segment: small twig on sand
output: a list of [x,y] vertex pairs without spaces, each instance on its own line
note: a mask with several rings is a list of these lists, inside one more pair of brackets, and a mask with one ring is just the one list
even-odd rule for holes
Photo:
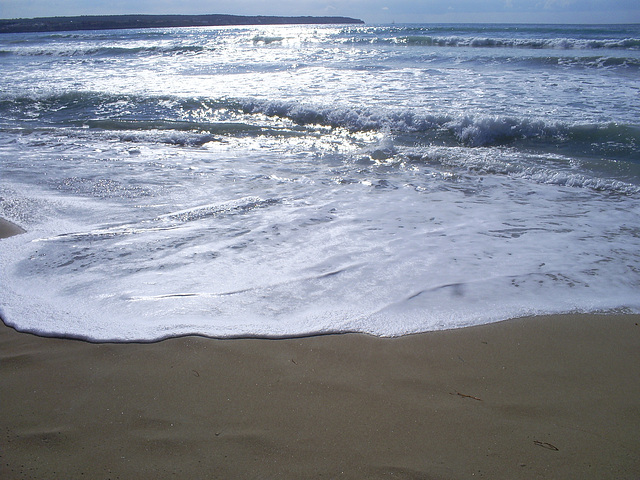
[[533,443],[538,446],[551,450],[555,451],[559,451],[559,449],[555,446],[551,444],[546,442],[543,442],[536,440],[535,439]]
[[459,392],[455,392],[457,393],[449,393],[452,395],[457,395],[464,398],[468,398],[479,401],[481,401],[483,400],[479,398],[474,396],[463,394]]

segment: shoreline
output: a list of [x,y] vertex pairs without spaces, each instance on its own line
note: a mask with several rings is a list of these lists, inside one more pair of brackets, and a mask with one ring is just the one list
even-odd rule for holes
[[169,339],[153,343],[91,343],[79,340],[37,337],[0,324],[0,386],[2,402],[3,458],[0,474],[7,478],[109,478],[255,478],[419,478],[450,479],[478,477],[497,479],[561,478],[566,479],[636,479],[640,474],[640,382],[640,315],[593,315],[536,316],[467,328],[387,338],[352,333],[288,339],[215,339],[194,336]]

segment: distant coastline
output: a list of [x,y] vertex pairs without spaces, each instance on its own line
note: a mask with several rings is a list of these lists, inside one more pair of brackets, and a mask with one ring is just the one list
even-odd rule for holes
[[312,24],[364,24],[363,20],[346,17],[324,17],[302,16],[291,17],[273,16],[248,16],[213,14],[205,15],[112,15],[57,17],[46,17],[22,19],[0,19],[0,33],[51,32],[61,31],[155,28],[208,26],[259,25]]

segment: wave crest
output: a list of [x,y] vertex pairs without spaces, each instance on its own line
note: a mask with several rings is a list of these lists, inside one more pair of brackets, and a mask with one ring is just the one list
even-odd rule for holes
[[371,108],[349,105],[306,104],[294,101],[221,98],[185,98],[162,96],[113,95],[88,92],[70,92],[42,97],[21,97],[0,99],[0,116],[13,127],[21,122],[31,125],[38,121],[45,125],[92,128],[110,131],[163,131],[194,132],[215,135],[265,134],[265,127],[277,127],[275,131],[281,131],[281,120],[303,127],[324,127],[345,130],[349,132],[386,131],[396,135],[410,134],[420,141],[477,147],[505,145],[520,141],[556,142],[603,146],[622,155],[637,156],[640,145],[640,126],[613,123],[591,124],[575,124],[559,121],[550,123],[536,118],[482,115],[465,115],[429,112],[419,108]]
[[634,50],[640,49],[640,39],[635,38],[594,40],[594,39],[560,38],[516,38],[441,36],[418,35],[408,35],[383,40],[402,45],[415,46],[469,47],[484,48],[520,48],[527,49],[582,50],[605,49]]

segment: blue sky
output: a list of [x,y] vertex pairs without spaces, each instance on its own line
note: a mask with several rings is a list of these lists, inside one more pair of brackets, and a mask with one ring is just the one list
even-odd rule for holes
[[0,18],[104,14],[150,13],[163,14],[186,14],[219,13],[249,15],[335,15],[357,17],[369,23],[456,22],[518,22],[541,23],[640,23],[640,0],[407,0],[177,0],[0,0]]

